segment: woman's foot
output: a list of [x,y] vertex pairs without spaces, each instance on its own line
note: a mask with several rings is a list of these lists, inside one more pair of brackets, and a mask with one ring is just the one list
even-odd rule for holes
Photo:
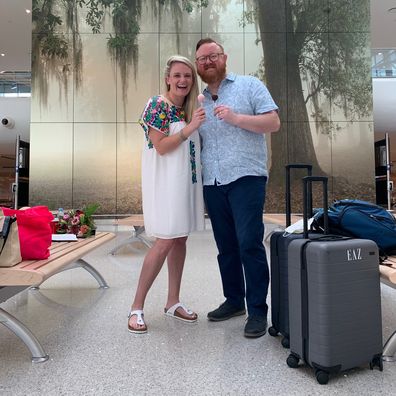
[[189,309],[181,303],[179,302],[168,308],[164,308],[164,311],[165,315],[170,316],[176,319],[187,322],[192,323],[197,321],[198,316],[196,313]]
[[147,327],[144,321],[144,315],[143,310],[131,310],[128,315],[128,328],[129,332],[137,334],[140,334],[147,333]]

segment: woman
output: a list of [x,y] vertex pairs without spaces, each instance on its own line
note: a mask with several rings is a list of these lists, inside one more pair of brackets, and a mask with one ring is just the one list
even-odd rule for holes
[[135,297],[128,318],[128,330],[133,333],[147,333],[147,327],[144,320],[143,308],[146,297],[166,258],[168,266],[168,296],[164,311],[166,315],[187,322],[195,322],[198,316],[179,301],[180,286],[186,253],[186,241],[190,232],[203,229],[204,217],[200,163],[200,144],[197,129],[206,118],[203,108],[196,109],[198,92],[197,77],[193,64],[186,58],[179,56],[171,56],[167,62],[165,72],[165,93],[149,99],[140,121],[146,136],[142,157],[142,191],[144,222],[147,235],[157,237],[153,247],[148,251],[143,264]]

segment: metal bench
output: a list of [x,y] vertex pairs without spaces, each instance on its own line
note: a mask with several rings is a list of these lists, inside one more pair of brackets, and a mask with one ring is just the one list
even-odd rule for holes
[[[0,267],[0,303],[4,302],[22,291],[32,287],[37,288],[46,280],[52,276],[63,271],[80,267],[86,270],[95,278],[98,283],[100,288],[108,288],[108,285],[100,273],[82,258],[87,254],[115,237],[114,233],[102,232],[98,232],[95,236],[83,239],[79,239],[75,242],[53,242],[50,249],[51,254],[49,258],[44,260],[34,260],[24,261],[12,267]],[[2,308],[0,308],[0,323],[4,325],[18,336],[26,345],[30,351],[32,356],[32,363],[45,362],[49,357],[33,333],[21,322]]]

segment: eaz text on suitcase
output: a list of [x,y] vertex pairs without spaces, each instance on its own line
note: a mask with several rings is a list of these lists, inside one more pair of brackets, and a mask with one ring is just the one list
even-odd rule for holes
[[347,260],[350,261],[362,260],[361,249],[362,248],[357,248],[355,249],[348,249],[346,250],[347,256]]

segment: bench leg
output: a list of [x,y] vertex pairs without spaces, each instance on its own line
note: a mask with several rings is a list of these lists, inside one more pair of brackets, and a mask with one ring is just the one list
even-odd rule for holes
[[47,361],[49,357],[45,352],[37,339],[31,331],[23,324],[13,316],[4,310],[0,308],[0,322],[10,330],[18,337],[23,341],[30,351],[32,356],[32,363],[39,363]]
[[104,288],[105,289],[109,288],[109,286],[101,274],[92,266],[83,259],[80,259],[73,263],[72,267],[68,267],[68,269],[73,268],[80,267],[84,269],[88,272],[96,279],[99,284],[100,288]]
[[396,361],[396,355],[395,357],[396,349],[396,330],[389,338],[385,344],[383,351],[383,360],[386,361],[391,362]]
[[152,243],[146,239],[143,235],[141,235],[144,231],[144,226],[138,226],[140,227],[135,226],[131,236],[125,240],[123,241],[113,249],[110,252],[111,255],[115,255],[118,250],[122,247],[127,245],[138,241],[143,243],[144,244],[149,248],[153,247],[152,246]]

